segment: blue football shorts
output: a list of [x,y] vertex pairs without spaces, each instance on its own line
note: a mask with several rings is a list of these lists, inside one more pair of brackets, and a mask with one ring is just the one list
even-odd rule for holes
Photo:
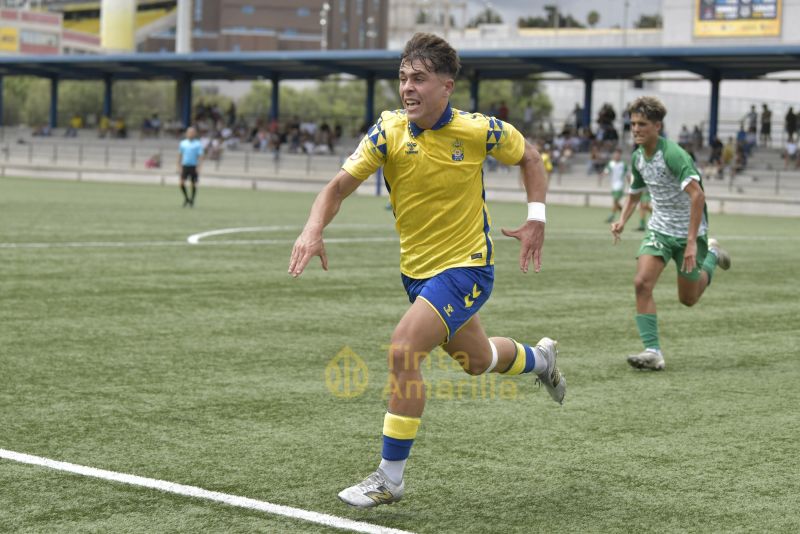
[[479,267],[457,267],[446,270],[430,278],[424,279],[416,279],[401,275],[405,289],[412,304],[419,297],[428,302],[441,318],[447,329],[446,343],[465,324],[471,319],[488,299],[492,291],[494,279],[494,267],[492,265]]

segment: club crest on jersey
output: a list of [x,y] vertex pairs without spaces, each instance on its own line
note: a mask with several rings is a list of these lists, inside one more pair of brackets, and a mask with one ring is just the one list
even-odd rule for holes
[[405,153],[408,155],[409,154],[418,154],[417,143],[413,142],[407,142],[406,145],[406,149]]
[[464,153],[463,144],[459,141],[461,140],[457,140],[452,143],[451,149],[452,161],[462,161],[464,158]]

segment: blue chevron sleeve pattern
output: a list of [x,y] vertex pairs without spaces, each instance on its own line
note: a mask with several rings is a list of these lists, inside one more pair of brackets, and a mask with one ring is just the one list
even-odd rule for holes
[[500,141],[503,133],[503,122],[493,117],[488,117],[488,126],[486,138],[486,150],[487,154],[492,152],[491,151],[496,147]]
[[375,147],[385,156],[387,152],[386,137],[386,133],[383,126],[383,119],[379,119],[370,129],[367,134],[367,136]]

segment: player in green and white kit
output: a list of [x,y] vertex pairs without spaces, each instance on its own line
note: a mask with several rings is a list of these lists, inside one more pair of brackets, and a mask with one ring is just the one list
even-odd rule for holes
[[610,215],[606,221],[608,223],[613,222],[617,212],[621,212],[622,208],[620,201],[624,195],[625,183],[626,177],[628,173],[628,165],[621,159],[622,151],[618,148],[613,151],[612,159],[607,164],[604,170],[604,175],[609,177],[611,187],[612,203],[612,210]]
[[625,224],[634,211],[644,189],[648,187],[652,198],[653,213],[637,256],[637,272],[634,280],[637,312],[636,322],[645,350],[627,358],[631,366],[642,369],[663,370],[665,365],[658,334],[656,310],[653,291],[659,277],[669,261],[674,259],[678,272],[677,280],[679,301],[688,307],[696,304],[710,282],[717,264],[726,271],[730,266],[730,257],[714,239],[707,239],[708,223],[701,177],[688,153],[677,144],[659,136],[666,109],[658,99],[651,97],[640,97],[629,107],[633,139],[640,146],[633,152],[631,168],[634,178],[620,220],[610,225],[615,244],[619,240]]

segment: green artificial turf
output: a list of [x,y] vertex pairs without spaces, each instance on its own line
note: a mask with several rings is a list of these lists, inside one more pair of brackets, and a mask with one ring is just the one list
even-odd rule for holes
[[[387,366],[384,353],[394,326],[408,305],[398,272],[399,249],[384,199],[351,196],[327,233],[330,270],[323,273],[316,258],[299,280],[286,275],[290,246],[305,221],[313,194],[202,188],[195,209],[183,209],[177,188],[2,178],[0,182],[0,448],[115,471],[150,477],[416,532],[795,532],[800,530],[800,480],[797,476],[800,392],[799,287],[795,278],[800,257],[798,219],[711,215],[712,234],[733,254],[732,270],[718,273],[699,305],[688,309],[677,302],[674,265],[667,268],[655,291],[666,372],[637,372],[626,366],[625,355],[642,350],[634,322],[634,257],[640,237],[633,219],[620,245],[612,246],[604,209],[549,206],[542,273],[520,273],[517,243],[500,235],[499,226],[516,227],[526,214],[523,205],[491,202],[496,249],[496,278],[492,297],[480,312],[487,333],[533,342],[546,335],[560,340],[559,363],[569,385],[565,405],[559,408],[529,376],[473,380],[436,352],[425,372],[430,397],[406,472],[407,494],[400,504],[367,511],[352,510],[337,500],[336,492],[368,475],[379,461]],[[0,532],[334,532],[320,525],[131,486],[0,460]],[[345,398],[332,394],[325,368],[339,353],[353,361],[364,361],[363,393]],[[213,236],[196,245],[185,244],[188,235],[209,230],[265,226],[265,230]]]

